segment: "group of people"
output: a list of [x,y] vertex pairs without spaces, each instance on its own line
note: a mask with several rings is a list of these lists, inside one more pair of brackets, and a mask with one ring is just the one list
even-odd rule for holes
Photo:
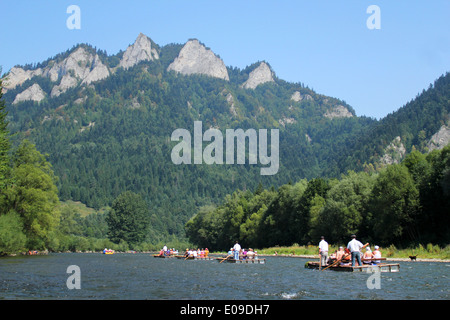
[[237,240],[235,244],[228,252],[228,254],[227,258],[233,258],[236,260],[242,260],[253,259],[257,258],[257,252],[250,248],[248,250],[244,248],[241,248],[241,247]]
[[175,248],[167,248],[167,247],[165,244],[164,247],[160,250],[159,255],[160,256],[169,256],[176,255],[178,254],[178,250],[175,250]]
[[187,248],[184,254],[184,257],[189,258],[187,257],[202,258],[208,258],[209,252],[208,248],[202,249],[197,248],[197,250]]
[[[325,240],[324,236],[321,237],[321,241],[319,243],[319,249],[320,261],[322,266],[326,266],[330,263],[340,261],[340,265],[362,266],[363,265],[376,265],[380,263],[382,257],[379,246],[375,246],[373,253],[371,250],[368,242],[364,245],[358,240],[356,239],[356,235],[352,235],[351,238],[352,240],[348,242],[347,246],[345,249],[341,246],[338,250],[329,257],[328,254],[328,244]],[[364,254],[360,251],[366,247]]]

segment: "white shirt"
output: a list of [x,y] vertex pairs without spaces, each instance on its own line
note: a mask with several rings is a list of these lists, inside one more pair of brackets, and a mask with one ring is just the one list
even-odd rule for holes
[[355,239],[353,239],[348,243],[347,248],[352,252],[356,252],[360,250],[363,246],[363,244],[359,241]]
[[241,250],[241,246],[237,243],[236,243],[233,248],[234,248],[234,250],[239,252]]
[[324,240],[322,240],[319,242],[319,246],[320,252],[325,251],[323,252],[328,252],[328,243]]

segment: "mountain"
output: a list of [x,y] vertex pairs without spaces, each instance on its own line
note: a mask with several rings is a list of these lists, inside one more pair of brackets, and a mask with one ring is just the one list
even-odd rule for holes
[[[380,120],[356,116],[354,109],[344,101],[318,93],[301,83],[290,83],[278,78],[268,62],[258,61],[243,69],[227,66],[221,58],[197,39],[190,39],[184,44],[157,45],[147,36],[141,34],[125,51],[112,55],[83,43],[36,65],[16,66],[6,74],[4,96],[8,109],[9,128],[16,140],[25,137],[32,141],[40,151],[47,154],[59,179],[58,186],[61,200],[80,201],[95,209],[112,204],[113,199],[126,190],[141,193],[150,205],[152,212],[152,239],[159,239],[172,235],[184,235],[184,223],[203,205],[214,204],[236,189],[256,189],[259,184],[276,187],[305,178],[338,177],[349,170],[365,170],[369,165],[381,166],[386,162],[399,160],[414,148],[423,151],[448,144],[448,116],[450,109],[449,74],[444,75],[425,91],[397,111]],[[178,142],[170,138],[176,129],[186,129],[195,141],[194,126],[200,120],[203,131],[218,129],[224,137],[227,129],[279,130],[279,167],[276,174],[262,176],[259,170],[267,164],[260,161],[250,165],[250,153],[245,155],[245,164],[175,164],[170,156]],[[200,150],[208,150],[209,142],[204,137]]]

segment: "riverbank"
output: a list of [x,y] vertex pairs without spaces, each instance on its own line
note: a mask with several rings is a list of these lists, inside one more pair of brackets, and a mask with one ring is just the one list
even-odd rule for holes
[[[392,245],[388,247],[380,248],[382,255],[388,261],[412,261],[410,257],[415,257],[415,261],[443,262],[450,263],[450,244],[443,248],[436,245],[428,244],[426,246],[420,245],[414,248],[399,249]],[[257,250],[259,255],[272,256],[297,257],[304,258],[319,259],[318,250],[317,246],[301,246],[295,245],[288,247],[275,247]],[[338,250],[339,246],[329,245],[329,252],[330,254]]]
[[[267,256],[282,257],[302,258],[315,259],[319,260],[319,255],[303,255],[283,254],[270,254],[272,255],[266,254],[258,254],[258,256],[262,256],[269,257]],[[420,262],[437,262],[450,263],[450,259],[445,259],[427,258],[422,258],[424,259],[418,258],[417,257],[415,261]],[[411,261],[411,259],[409,258],[386,258],[386,261]]]

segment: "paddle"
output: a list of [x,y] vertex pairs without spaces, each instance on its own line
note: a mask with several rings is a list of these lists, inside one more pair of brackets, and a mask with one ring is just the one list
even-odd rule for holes
[[[323,271],[335,265],[339,262],[342,261],[342,260],[352,254],[350,253],[349,253],[345,255],[340,259],[336,261],[336,262],[329,266],[321,270]],[[368,243],[366,243],[361,249],[365,248],[365,247],[370,244]]]
[[320,252],[319,253],[319,271],[320,271],[322,266],[321,263],[322,260]]
[[345,255],[342,257],[342,258],[334,262],[334,263],[327,267],[321,270],[323,271],[335,265],[339,262],[341,261],[350,255],[352,254],[350,253]]
[[233,255],[229,255],[225,258],[221,260],[223,261],[220,261],[220,263],[221,263],[226,260]]

